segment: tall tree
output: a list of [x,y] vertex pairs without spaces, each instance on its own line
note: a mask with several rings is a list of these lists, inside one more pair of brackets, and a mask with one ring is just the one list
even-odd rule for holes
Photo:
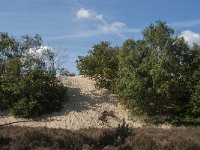
[[7,33],[2,33],[0,37],[0,75],[0,109],[9,109],[14,116],[23,117],[29,117],[46,113],[56,110],[57,111],[62,107],[62,103],[65,99],[65,95],[66,91],[62,85],[56,78],[54,71],[54,61],[55,59],[54,54],[49,48],[45,49],[42,45],[42,40],[40,36],[31,37],[27,35],[22,37],[22,39],[18,41],[11,37],[9,37]]
[[[129,105],[132,105],[133,108],[140,112],[145,112],[148,114],[166,111],[168,111],[174,114],[180,114],[186,112],[190,106],[191,95],[193,86],[197,84],[193,77],[195,65],[194,62],[197,57],[194,53],[186,43],[183,38],[179,38],[178,36],[174,35],[174,30],[167,26],[165,22],[158,21],[155,25],[153,24],[143,30],[143,40],[136,41],[135,44],[128,44],[133,46],[128,46],[126,45],[131,42],[128,39],[121,48],[123,53],[121,58],[119,62],[119,78],[117,84],[117,92],[123,101]],[[128,51],[127,47],[132,47]]]
[[114,80],[117,76],[118,64],[117,51],[118,53],[117,48],[114,48],[110,46],[110,43],[106,42],[101,42],[100,44],[94,45],[87,56],[83,57],[79,57],[77,61],[77,67],[79,70],[81,75],[85,75],[95,79],[97,82],[97,86],[99,87],[103,87],[111,89],[113,85]]

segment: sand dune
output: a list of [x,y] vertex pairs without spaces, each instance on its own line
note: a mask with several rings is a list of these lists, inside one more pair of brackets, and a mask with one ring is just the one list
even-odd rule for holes
[[68,91],[69,99],[64,105],[63,109],[59,112],[57,112],[32,119],[22,119],[13,117],[7,113],[0,112],[0,125],[15,122],[20,122],[18,123],[14,123],[11,125],[26,126],[37,127],[39,126],[53,128],[63,128],[70,129],[74,130],[84,128],[104,128],[117,127],[117,125],[123,121],[123,117],[127,123],[132,127],[139,127],[143,126],[143,123],[133,118],[130,118],[130,111],[119,104],[115,95],[110,93],[104,89],[98,90],[100,89],[95,88],[94,81],[91,80],[82,76],[77,76],[75,77],[65,77],[61,78],[64,85],[68,87]]

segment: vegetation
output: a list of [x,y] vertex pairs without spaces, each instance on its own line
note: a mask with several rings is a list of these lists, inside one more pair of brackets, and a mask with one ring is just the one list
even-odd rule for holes
[[121,47],[117,48],[112,48],[108,42],[102,42],[94,46],[87,56],[78,57],[77,66],[80,72],[80,74],[94,78],[97,82],[99,87],[103,87],[114,90],[121,100],[124,103],[135,112],[148,116],[166,114],[180,118],[190,117],[188,118],[198,118],[200,114],[200,46],[196,45],[190,46],[184,41],[184,39],[174,34],[174,30],[161,21],[159,21],[143,30],[143,39],[139,40],[127,39]]
[[[160,149],[165,150],[173,149],[180,150],[195,150],[200,149],[200,143],[199,139],[200,133],[200,129],[196,127],[197,128],[173,128],[168,130],[159,128],[140,128],[130,129],[128,133],[124,136],[126,129],[122,126],[118,129],[84,129],[76,131],[73,131],[61,129],[35,128],[25,127],[16,127],[10,126],[4,127],[0,127],[0,149],[11,150],[23,150],[27,149],[31,150],[36,149],[60,149],[77,150],[81,149],[96,150],[102,149],[107,150],[124,150],[122,149],[130,150],[134,149],[141,150],[156,150]],[[120,135],[125,140],[119,140]]]
[[77,67],[80,72],[80,74],[85,75],[87,76],[95,79],[97,83],[97,87],[101,87],[100,88],[104,87],[110,89],[114,88],[113,87],[113,82],[115,79],[117,75],[118,64],[117,53],[117,48],[113,48],[111,47],[109,42],[100,42],[102,43],[93,46],[88,55],[84,57],[80,56],[77,61]]
[[56,78],[56,72],[54,64],[55,59],[54,54],[50,49],[43,49],[42,44],[42,40],[39,35],[35,35],[35,37],[31,37],[27,35],[22,37],[23,38],[19,41],[11,37],[6,33],[1,33],[0,36],[0,110],[9,109],[14,116],[21,117],[29,117],[39,115],[53,111],[57,111],[61,108],[62,104],[66,97],[65,98],[66,89],[62,85]]
[[[77,66],[81,74],[89,77],[95,79],[98,87],[102,88],[107,88],[117,94],[121,101],[135,112],[140,114],[149,116],[164,115],[173,117],[173,123],[200,123],[200,46],[195,44],[190,46],[180,37],[174,34],[174,30],[168,26],[163,22],[159,21],[143,30],[143,39],[139,40],[127,39],[121,47],[112,47],[109,42],[102,42],[93,46],[87,56],[80,56],[77,61]],[[5,33],[0,33],[0,110],[8,109],[16,117],[31,117],[59,110],[66,99],[66,90],[56,77],[55,56],[51,49],[42,49],[42,40],[40,36],[31,37],[27,35],[23,36],[19,41]],[[199,141],[200,131],[199,127],[193,128],[174,128],[166,130],[159,128],[144,128],[130,129],[124,120],[116,129],[85,129],[77,131],[72,131],[60,129],[17,127],[7,126],[8,124],[0,126],[0,149],[87,149],[136,149],[140,150],[151,149],[188,149],[192,150],[200,149],[200,143]],[[98,119],[106,122],[108,117],[116,117],[113,112],[108,110],[103,112]],[[60,76],[75,76],[64,68],[60,68]]]

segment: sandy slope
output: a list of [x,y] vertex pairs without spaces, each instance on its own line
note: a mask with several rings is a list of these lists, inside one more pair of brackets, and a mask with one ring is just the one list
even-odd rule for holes
[[[107,90],[103,89],[99,90],[94,87],[94,81],[84,77],[80,76],[74,77],[67,77],[61,79],[64,85],[68,87],[69,101],[64,104],[64,108],[59,112],[55,112],[51,114],[47,115],[43,115],[43,116],[39,118],[35,118],[31,120],[23,119],[17,119],[5,113],[0,112],[0,125],[2,124],[19,121],[26,121],[28,122],[15,123],[12,125],[26,126],[30,126],[34,127],[41,126],[56,128],[78,129],[83,128],[88,128],[92,127],[97,128],[104,128],[115,127],[123,121],[123,117],[129,125],[133,127],[139,127],[143,125],[140,121],[130,121],[130,112],[117,102],[117,100],[114,94],[110,94]],[[102,119],[102,114],[113,114],[104,118],[105,120]]]

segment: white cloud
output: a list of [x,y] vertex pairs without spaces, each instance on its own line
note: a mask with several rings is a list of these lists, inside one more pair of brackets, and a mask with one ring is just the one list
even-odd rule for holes
[[191,47],[193,44],[194,43],[198,43],[196,44],[200,45],[200,34],[196,33],[193,32],[189,30],[186,30],[182,32],[181,33],[179,36],[184,38],[187,43],[188,41],[188,43]]
[[43,55],[41,54],[47,53],[49,51],[50,52],[54,50],[50,47],[48,46],[42,46],[38,48],[30,48],[28,52],[29,55],[34,55],[32,56],[39,57]]
[[91,17],[91,13],[87,10],[83,8],[81,8],[77,13],[77,15],[76,13],[77,18],[81,19],[84,18],[90,18]]
[[[51,66],[52,56],[54,56],[54,49],[52,47],[46,46],[42,46],[38,47],[28,49],[25,53],[24,53],[22,58],[21,59],[22,64],[30,63],[31,66],[29,67],[35,68],[37,65],[37,63],[34,63],[34,64],[31,62],[30,62],[30,58],[42,60],[45,64],[45,66],[48,70]],[[24,69],[27,69],[25,66]]]
[[117,22],[119,21],[115,22],[114,22],[110,24],[106,24],[102,26],[99,27],[99,30],[105,33],[115,32],[120,30],[121,29],[126,26],[123,22]]
[[124,39],[128,38],[124,36],[121,32],[123,32],[122,30],[126,25],[126,24],[122,22],[117,21],[109,24],[105,22],[104,25],[99,26],[98,28],[99,32],[100,32],[104,34],[108,34],[112,33],[110,34],[114,33],[123,39]]
[[82,8],[78,10],[76,14],[76,18],[78,19],[82,19],[95,20],[102,20],[100,21],[105,20],[103,18],[104,16],[100,14],[97,14],[96,12]]
[[[80,32],[79,32],[72,34],[65,35],[49,36],[45,38],[52,39],[66,39],[83,38],[88,38],[98,36],[104,34],[113,34],[113,33],[118,35],[124,39],[128,38],[124,36],[120,33],[141,33],[141,29],[138,28],[134,29],[129,29],[124,26],[107,24],[108,25],[103,25],[98,27],[97,29],[88,30]],[[119,33],[116,33],[117,32]]]
[[[85,20],[100,21],[101,23],[95,30],[97,31],[92,31],[92,34],[88,34],[91,35],[106,34],[110,34],[114,33],[120,37],[124,39],[126,38],[121,32],[120,34],[120,29],[121,29],[126,26],[125,25],[123,22],[116,21],[111,23],[109,23],[105,20],[103,15],[101,14],[99,14],[94,11],[83,8],[82,8],[78,10],[76,14],[76,18],[80,20]],[[85,32],[84,35],[85,37]],[[88,33],[90,33],[89,31]]]
[[[50,36],[46,38],[53,39],[64,39],[83,38],[88,38],[97,36],[105,34],[114,34],[118,36],[123,39],[127,39],[128,38],[124,36],[123,33],[140,33],[141,31],[141,29],[133,29],[126,27],[126,24],[122,22],[118,21],[115,21],[110,23],[106,20],[102,14],[98,14],[98,13],[92,10],[84,9],[86,8],[80,8],[76,13],[76,20],[80,20],[79,21],[83,20],[88,21],[88,25],[90,28],[91,22],[91,20],[93,24],[95,21],[95,23],[92,29],[77,32],[77,33],[65,35]],[[95,26],[97,27],[94,27]]]
[[96,29],[87,30],[80,32],[80,31],[76,33],[72,34],[65,35],[49,36],[45,38],[52,39],[66,39],[83,38],[87,38],[94,37],[105,34],[114,34],[112,33],[119,35],[121,38],[126,39],[128,38],[121,34],[122,33],[141,33],[141,29],[137,28],[135,29],[131,29],[127,28],[124,24],[124,26],[107,24],[108,25],[101,25]]

